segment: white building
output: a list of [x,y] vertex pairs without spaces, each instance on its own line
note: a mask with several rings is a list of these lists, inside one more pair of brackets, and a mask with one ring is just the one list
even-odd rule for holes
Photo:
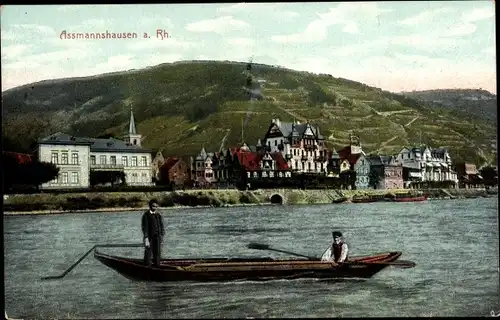
[[293,122],[295,123],[282,122],[278,119],[273,119],[265,136],[264,142],[269,152],[281,152],[287,162],[289,167],[294,171],[303,173],[307,172],[310,173],[327,174],[328,152],[325,146],[325,139],[321,134],[319,128],[307,123]]
[[396,161],[405,167],[412,168],[414,172],[410,172],[411,176],[421,182],[430,181],[452,181],[458,184],[457,174],[452,168],[452,163],[451,158],[447,150],[443,148],[430,148],[426,146],[425,147],[403,148],[401,152],[396,157]]
[[152,167],[151,150],[141,147],[141,135],[137,134],[133,114],[131,110],[129,133],[123,137],[125,141],[112,138],[106,139],[101,139],[81,137],[76,137],[59,132],[42,139],[38,142],[37,153],[39,161],[55,163],[60,170],[58,177],[52,181],[42,185],[41,189],[58,188],[86,188],[90,186],[90,172],[95,171],[120,171],[125,172],[126,185],[143,186],[153,185],[152,178]]

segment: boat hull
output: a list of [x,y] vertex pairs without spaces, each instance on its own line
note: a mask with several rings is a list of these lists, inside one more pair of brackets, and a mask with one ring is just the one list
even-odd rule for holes
[[425,196],[419,196],[415,197],[406,197],[396,198],[392,201],[399,202],[417,202],[426,201],[427,199],[427,197]]
[[330,263],[317,260],[276,260],[269,258],[245,259],[205,259],[201,260],[175,259],[163,259],[159,267],[147,267],[142,260],[119,257],[101,253],[96,250],[93,255],[100,262],[129,279],[137,281],[156,281],[160,282],[177,281],[193,281],[204,282],[246,280],[261,281],[283,279],[312,278],[370,278],[388,266],[385,262],[391,262],[397,260],[402,252],[392,252],[369,256],[349,259],[350,263],[334,266]]

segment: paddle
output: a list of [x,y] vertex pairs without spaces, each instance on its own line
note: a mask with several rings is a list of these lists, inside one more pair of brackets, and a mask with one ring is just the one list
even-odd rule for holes
[[[416,266],[415,262],[402,260],[398,261],[388,262],[381,262],[373,261],[375,262],[370,262],[351,260],[352,261],[347,261],[343,264],[379,264],[404,268],[411,268]],[[247,247],[251,249],[262,250],[268,250],[280,252],[307,258],[310,260],[320,260],[320,258],[303,255],[288,251],[281,250],[273,248],[266,244],[250,243]]]
[[252,243],[251,242],[248,246],[248,248],[252,249],[261,250],[269,250],[278,252],[285,253],[297,256],[304,257],[310,260],[317,260],[320,258],[308,256],[292,252],[273,248],[266,244]]
[[72,265],[64,272],[60,275],[56,276],[50,276],[41,278],[41,280],[43,280],[60,279],[64,277],[82,261],[86,257],[95,249],[99,247],[142,247],[145,245],[141,244],[97,244],[99,245],[95,245],[81,257]]

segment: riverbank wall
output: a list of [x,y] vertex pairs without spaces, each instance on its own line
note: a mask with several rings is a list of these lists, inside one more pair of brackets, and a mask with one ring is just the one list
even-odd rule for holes
[[286,189],[265,189],[249,191],[242,191],[234,189],[216,189],[212,190],[193,190],[166,192],[115,192],[50,194],[46,193],[34,194],[18,194],[4,196],[3,207],[4,214],[14,214],[29,213],[34,214],[97,211],[104,211],[108,212],[121,211],[146,210],[150,199],[156,199],[162,208],[203,207],[220,207],[244,205],[293,204],[328,204],[336,202],[344,202],[348,203],[354,198],[382,198],[398,195],[426,195],[430,200],[464,198],[488,197],[497,196],[497,190],[473,189],[436,189],[414,190],[402,189],[394,190],[308,190]]

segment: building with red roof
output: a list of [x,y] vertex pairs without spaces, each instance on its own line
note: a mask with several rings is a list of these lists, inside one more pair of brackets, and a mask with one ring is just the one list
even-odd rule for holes
[[18,164],[26,164],[32,162],[34,158],[34,156],[29,154],[20,153],[8,151],[3,151],[4,158],[6,156],[11,157],[16,160]]
[[189,167],[187,163],[183,160],[179,158],[173,157],[168,157],[162,165],[161,165],[159,169],[160,183],[171,183],[177,186],[181,186],[185,184],[189,179]]

